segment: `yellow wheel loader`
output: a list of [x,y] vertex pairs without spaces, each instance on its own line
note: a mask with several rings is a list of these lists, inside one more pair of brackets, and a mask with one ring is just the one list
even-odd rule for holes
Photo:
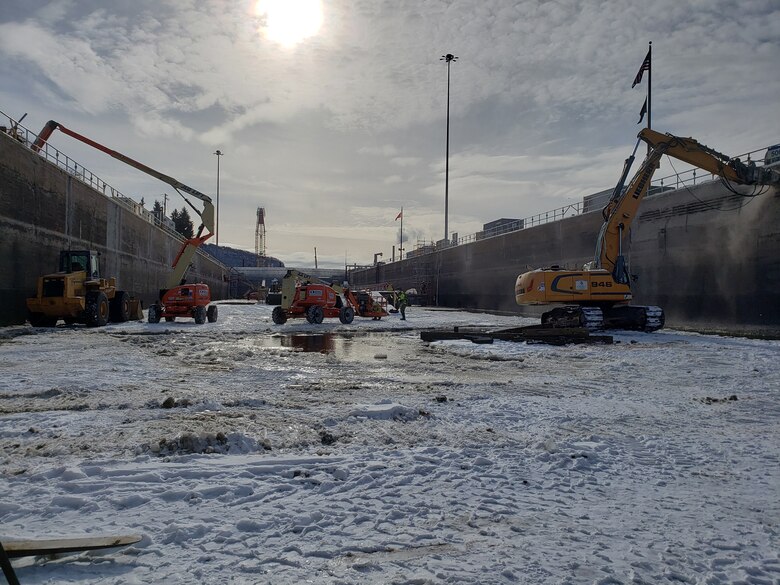
[[142,308],[139,300],[132,299],[128,293],[117,289],[115,277],[107,279],[100,277],[97,252],[88,250],[60,251],[59,271],[55,273],[39,277],[35,296],[27,298],[28,320],[34,327],[54,327],[60,319],[68,324],[81,323],[94,327],[104,326],[108,322],[122,322],[142,319]]

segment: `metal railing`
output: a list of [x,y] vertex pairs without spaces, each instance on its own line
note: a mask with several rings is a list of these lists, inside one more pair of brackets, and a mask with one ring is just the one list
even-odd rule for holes
[[[167,224],[159,217],[131,198],[125,195],[89,170],[47,142],[36,153],[61,169],[77,180],[106,196],[111,198],[114,202],[151,223],[164,231],[170,236],[181,242],[185,240],[184,236]],[[37,138],[37,134],[31,131],[0,110],[0,131],[10,136],[31,150]],[[204,255],[216,262],[220,263],[205,251],[198,249],[197,253]],[[7,120],[8,126],[4,125]]]

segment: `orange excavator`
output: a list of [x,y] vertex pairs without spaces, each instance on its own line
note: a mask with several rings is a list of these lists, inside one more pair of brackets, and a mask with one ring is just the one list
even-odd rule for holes
[[[638,135],[637,143],[631,156],[626,160],[622,176],[603,212],[604,221],[596,241],[595,258],[580,270],[566,270],[556,266],[529,271],[517,277],[515,288],[517,305],[546,304],[564,304],[542,314],[542,324],[552,327],[584,327],[594,330],[606,328],[653,331],[664,327],[665,317],[662,308],[655,306],[640,306],[628,304],[632,297],[629,272],[622,246],[629,229],[647,192],[653,175],[659,166],[660,159],[665,154],[720,176],[723,183],[732,191],[734,185],[768,186],[780,184],[780,173],[772,169],[757,167],[753,162],[743,163],[738,159],[732,159],[690,138],[684,138],[644,128]],[[648,154],[639,169],[626,188],[623,188],[641,140],[649,145]]]
[[[157,323],[163,318],[167,321],[172,321],[179,317],[191,317],[199,324],[216,321],[218,316],[217,306],[212,304],[208,285],[203,283],[185,284],[186,274],[197,248],[213,236],[215,219],[214,206],[210,197],[186,185],[175,179],[69,129],[55,121],[51,120],[44,126],[31,148],[37,152],[44,146],[53,132],[58,129],[62,132],[170,185],[185,201],[202,220],[195,237],[185,239],[172,265],[173,271],[168,280],[165,288],[160,290],[159,300],[151,305],[148,310],[147,318],[150,323]],[[182,192],[203,201],[203,210],[198,210]]]

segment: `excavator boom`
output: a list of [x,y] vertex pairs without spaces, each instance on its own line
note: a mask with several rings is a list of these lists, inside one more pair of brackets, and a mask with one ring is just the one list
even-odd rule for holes
[[[653,175],[658,168],[661,157],[667,155],[702,169],[714,175],[720,176],[725,182],[740,185],[765,185],[780,184],[780,174],[772,170],[759,168],[752,164],[744,164],[738,159],[732,159],[700,143],[692,138],[685,138],[666,133],[666,134],[645,128],[638,135],[638,139],[647,143],[650,148],[644,161],[625,190],[620,183],[603,211],[604,221],[597,242],[596,255],[594,259],[595,267],[612,271],[617,282],[627,282],[625,268],[621,263],[622,254],[621,250],[622,242],[637,214],[638,209],[643,199],[647,194]],[[633,154],[627,163],[633,160]]]

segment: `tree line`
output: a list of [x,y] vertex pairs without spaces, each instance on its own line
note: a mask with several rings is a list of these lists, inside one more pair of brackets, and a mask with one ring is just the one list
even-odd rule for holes
[[[170,218],[173,222],[175,230],[186,238],[192,238],[194,235],[194,226],[191,218],[185,206],[179,210],[175,209],[170,213]],[[152,209],[152,215],[156,218],[159,223],[162,223],[165,216],[163,205],[156,199]]]

